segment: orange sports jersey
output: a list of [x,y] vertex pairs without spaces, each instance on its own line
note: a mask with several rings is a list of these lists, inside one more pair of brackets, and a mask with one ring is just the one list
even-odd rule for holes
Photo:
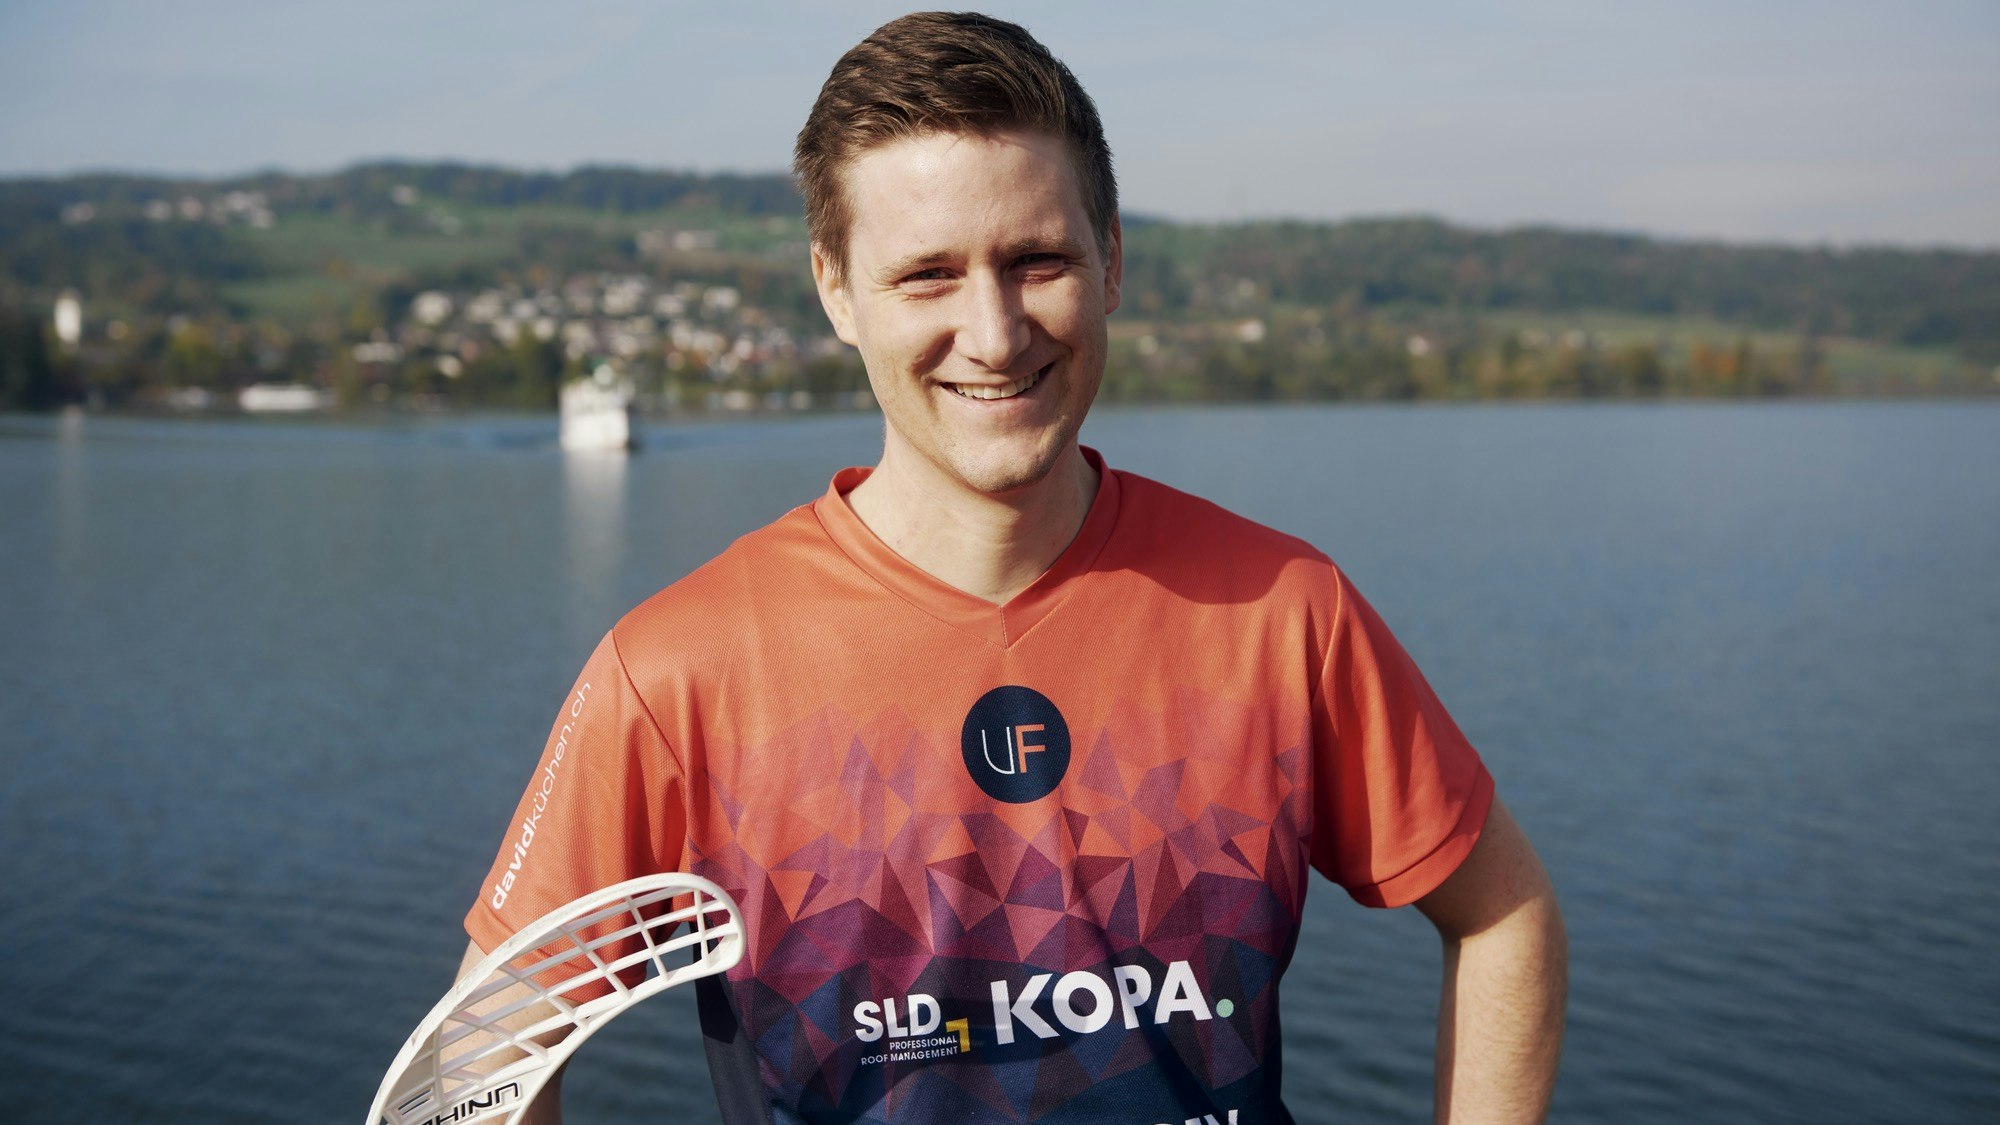
[[1325,556],[1303,543],[1150,480],[1105,469],[1084,527],[1043,577],[1002,607],[953,589],[901,560],[863,525],[843,499],[868,470],[843,470],[822,497],[754,533],[626,615],[599,644],[566,702],[466,928],[489,950],[520,925],[585,892],[651,871],[685,869],[715,880],[740,902],[749,951],[727,978],[701,982],[700,1008],[718,1098],[730,1122],[1281,1122],[1278,982],[1294,950],[1310,866],[1370,906],[1404,905],[1436,887],[1472,849],[1491,801],[1492,783],[1480,760],[1381,620]]

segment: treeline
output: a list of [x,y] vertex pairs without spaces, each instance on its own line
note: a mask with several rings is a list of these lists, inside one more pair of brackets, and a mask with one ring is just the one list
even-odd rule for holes
[[615,166],[584,166],[565,172],[531,172],[486,165],[384,161],[317,175],[265,172],[212,180],[98,173],[56,178],[0,180],[0,215],[16,218],[27,212],[44,221],[57,221],[63,207],[88,202],[104,214],[139,213],[148,202],[238,192],[262,192],[278,210],[299,209],[346,215],[387,214],[413,199],[497,207],[556,205],[587,209],[634,212],[686,208],[750,215],[799,213],[802,204],[788,176],[684,173]]
[[0,301],[19,307],[31,303],[45,308],[63,288],[106,297],[123,305],[164,314],[206,310],[221,303],[221,287],[230,282],[269,275],[273,267],[257,247],[224,228],[207,224],[150,221],[137,212],[118,213],[87,223],[62,223],[56,218],[60,204],[29,191],[0,192]]
[[1978,363],[2000,362],[2000,253],[1945,250],[1799,248],[1658,240],[1638,236],[1538,228],[1483,232],[1428,219],[1386,219],[1332,223],[1256,223],[1218,227],[1141,222],[1126,230],[1127,273],[1138,302],[1161,313],[1239,311],[1270,303],[1361,308],[1411,306],[1451,312],[1512,311],[1559,313],[1590,310],[1709,319],[1742,326],[1914,346],[1951,346]]
[[372,163],[321,177],[265,177],[245,182],[250,189],[263,191],[280,206],[293,205],[325,213],[355,216],[390,214],[397,208],[397,188],[414,189],[416,199],[489,207],[563,206],[596,211],[633,212],[684,209],[747,215],[794,214],[803,206],[788,177],[662,172],[615,166],[584,166],[568,172],[523,172],[476,164]]
[[[1779,346],[1743,337],[1724,342],[1610,341],[1589,332],[1546,333],[1496,330],[1475,318],[1446,322],[1352,311],[1345,315],[1309,311],[1289,317],[1242,322],[1256,332],[1220,333],[1185,330],[1118,341],[1102,392],[1109,399],[1127,401],[1209,401],[1438,400],[1775,397],[1839,393],[1823,346],[1810,336]],[[1970,393],[1984,388],[1940,381],[1928,384],[1892,374],[1873,393]]]
[[0,306],[0,409],[49,410],[75,396],[74,377],[51,352],[44,326],[34,318],[18,310]]

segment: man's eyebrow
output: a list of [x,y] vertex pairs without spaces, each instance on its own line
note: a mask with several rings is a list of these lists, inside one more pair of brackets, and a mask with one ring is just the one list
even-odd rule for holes
[[1068,257],[1085,257],[1085,251],[1082,244],[1066,236],[1054,236],[1050,237],[1029,237],[1014,242],[1007,249],[1008,257],[1018,257],[1035,253],[1051,253]]
[[[910,274],[952,262],[956,256],[945,250],[933,250],[914,253],[891,261],[875,271],[875,278],[882,283],[893,283]],[[1082,243],[1065,236],[1019,238],[1005,247],[1004,255],[1010,259],[1037,253],[1047,253],[1076,258],[1086,257],[1086,253]]]
[[886,283],[892,283],[911,273],[918,272],[951,261],[952,255],[941,249],[914,253],[889,262],[875,271],[876,280]]

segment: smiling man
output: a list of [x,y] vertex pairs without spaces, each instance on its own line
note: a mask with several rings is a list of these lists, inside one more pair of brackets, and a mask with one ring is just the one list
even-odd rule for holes
[[1102,378],[1106,355],[1106,317],[1118,303],[1119,236],[1114,216],[1100,235],[1085,209],[1065,141],[1047,133],[1003,127],[990,133],[925,132],[884,141],[850,159],[839,187],[850,207],[851,225],[844,240],[817,241],[812,264],[825,307],[841,338],[860,349],[887,425],[882,463],[846,497],[864,523],[899,554],[961,589],[1001,604],[1036,579],[1074,535],[1097,488],[1097,473],[1081,453],[1076,437]]
[[718,1101],[728,1122],[1284,1122],[1278,985],[1297,943],[1310,870],[1371,906],[1418,905],[1444,939],[1436,1089],[1440,1121],[1532,1121],[1544,1114],[1560,1047],[1564,980],[1563,930],[1546,877],[1470,745],[1381,620],[1328,559],[1310,546],[1160,484],[1110,468],[1077,438],[1106,366],[1106,318],[1120,303],[1121,243],[1110,157],[1094,107],[1068,70],[1020,27],[976,15],[925,13],[889,23],[840,59],[798,139],[796,170],[808,206],[814,279],[835,330],[861,353],[886,423],[880,463],[836,473],[827,491],[637,607],[611,630],[583,670],[468,925],[471,959],[553,905],[650,870],[688,869],[718,882],[743,906],[749,952],[727,978],[700,982],[701,1015]]

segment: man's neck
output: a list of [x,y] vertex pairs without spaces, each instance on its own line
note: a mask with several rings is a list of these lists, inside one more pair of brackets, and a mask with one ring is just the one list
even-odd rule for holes
[[1095,497],[1100,476],[1073,444],[1043,480],[1000,496],[979,493],[889,455],[846,499],[861,521],[904,560],[953,587],[995,604],[1004,604],[1043,575],[1080,531]]

